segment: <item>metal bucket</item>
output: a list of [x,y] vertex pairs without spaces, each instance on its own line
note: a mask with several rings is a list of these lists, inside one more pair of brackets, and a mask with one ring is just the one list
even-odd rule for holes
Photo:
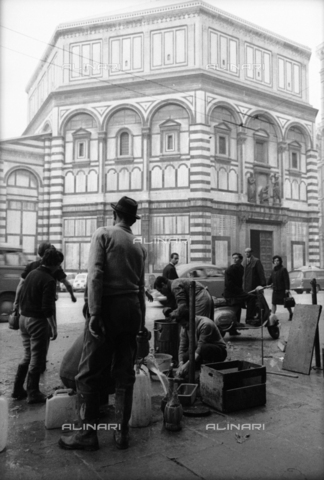
[[156,353],[164,353],[172,355],[174,364],[177,365],[178,363],[179,337],[180,326],[178,323],[163,319],[154,321],[154,348]]

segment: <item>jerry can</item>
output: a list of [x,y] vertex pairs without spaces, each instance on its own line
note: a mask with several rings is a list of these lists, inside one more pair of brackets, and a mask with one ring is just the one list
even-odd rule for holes
[[0,399],[0,452],[2,452],[5,448],[7,443],[8,431],[8,403],[7,399],[3,396],[1,396]]
[[73,424],[77,417],[77,404],[76,402],[77,396],[72,389],[60,389],[55,391],[52,397],[46,400],[45,423],[45,428],[50,429],[61,428],[63,424]]
[[134,386],[132,411],[130,420],[129,425],[132,427],[145,427],[149,425],[151,421],[152,417],[151,390],[151,384],[149,372],[147,368],[143,365],[139,368],[135,367],[136,369],[136,378]]

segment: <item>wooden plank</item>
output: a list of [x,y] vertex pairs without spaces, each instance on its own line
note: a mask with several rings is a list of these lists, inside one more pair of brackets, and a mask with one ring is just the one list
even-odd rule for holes
[[313,352],[315,340],[316,331],[322,308],[322,305],[301,305],[299,304],[295,306],[293,320],[290,327],[289,335],[282,369],[286,370],[306,374],[310,373]]

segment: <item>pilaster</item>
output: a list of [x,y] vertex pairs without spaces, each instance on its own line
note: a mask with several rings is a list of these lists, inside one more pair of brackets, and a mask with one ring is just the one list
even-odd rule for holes
[[308,256],[310,264],[319,265],[320,263],[319,234],[319,215],[318,192],[318,177],[317,154],[317,150],[309,150],[306,152],[307,166],[307,201],[308,203],[310,220],[309,225],[309,229]]
[[99,175],[99,193],[104,194],[106,189],[105,180],[105,167],[106,151],[107,139],[107,135],[105,131],[101,131],[99,132],[98,133],[98,151],[99,169],[98,173]]
[[49,239],[58,249],[62,249],[63,231],[62,218],[62,214],[64,186],[63,166],[64,164],[64,137],[62,136],[52,137],[51,150],[51,160],[48,179],[50,185],[49,200],[49,207],[50,217],[48,218],[49,226]]
[[7,197],[6,185],[4,181],[4,163],[2,159],[0,157],[0,242],[5,242],[6,240],[6,226],[7,214],[6,215],[7,207],[6,199]]
[[241,200],[247,201],[246,192],[244,186],[244,181],[245,163],[244,144],[246,143],[247,135],[245,132],[238,132],[237,136],[238,158],[239,168],[238,172],[239,176],[238,181],[238,192]]

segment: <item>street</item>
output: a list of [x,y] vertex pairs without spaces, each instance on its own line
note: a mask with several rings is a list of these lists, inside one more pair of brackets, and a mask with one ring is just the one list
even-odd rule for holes
[[[0,456],[0,477],[12,480],[70,479],[73,468],[73,477],[83,480],[108,478],[158,480],[166,478],[175,479],[215,478],[215,458],[217,458],[217,478],[247,479],[274,478],[289,480],[300,478],[321,479],[324,470],[323,459],[322,403],[323,371],[311,369],[310,375],[277,376],[276,372],[281,372],[284,354],[278,347],[278,341],[272,339],[265,329],[264,335],[264,363],[267,369],[267,404],[263,406],[225,414],[211,409],[209,419],[182,417],[183,428],[181,432],[168,432],[164,429],[160,406],[163,390],[159,382],[152,381],[152,422],[148,428],[131,428],[131,448],[126,451],[116,451],[109,432],[99,432],[100,451],[96,452],[66,452],[59,449],[57,443],[61,433],[60,429],[48,430],[44,428],[45,405],[28,405],[25,401],[15,402],[10,398],[16,368],[23,355],[23,348],[19,331],[8,330],[8,324],[2,323],[0,327],[0,342],[1,360],[0,364],[1,392],[9,400],[9,433],[7,447]],[[46,372],[41,378],[40,387],[46,394],[50,394],[61,385],[59,370],[63,355],[83,330],[84,321],[82,315],[83,293],[77,293],[77,303],[73,304],[68,293],[61,293],[57,304],[58,338],[50,345]],[[261,364],[261,329],[249,329],[237,337],[225,336],[228,355],[226,360],[244,360]],[[160,305],[147,303],[146,325],[152,332],[155,319],[163,318]],[[287,311],[280,307],[278,313],[281,325],[280,339],[287,339],[292,322],[288,321]],[[232,431],[227,426],[251,426],[263,424],[263,431],[238,432]],[[311,295],[293,295],[298,303],[311,303]],[[324,348],[323,313],[320,322],[320,347]],[[318,303],[324,303],[324,291],[318,295]],[[214,430],[207,430],[206,424],[215,426]],[[271,292],[265,292],[269,304]]]

